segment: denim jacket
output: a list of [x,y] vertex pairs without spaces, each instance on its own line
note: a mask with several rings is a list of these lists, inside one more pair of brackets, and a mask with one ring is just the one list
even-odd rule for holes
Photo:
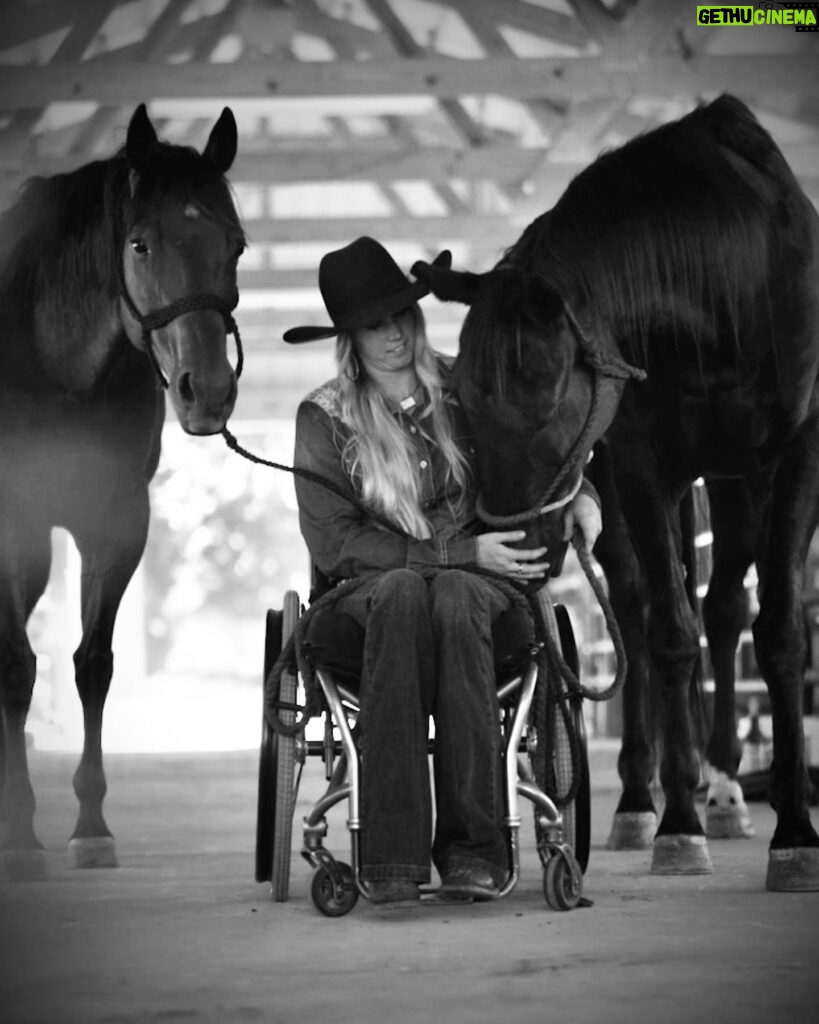
[[[426,431],[420,405],[407,412],[398,411],[394,414],[417,455],[421,484],[421,505],[433,533],[429,539],[413,539],[393,532],[340,495],[296,475],[295,480],[301,531],[315,565],[330,579],[348,578],[401,567],[418,568],[439,565],[461,566],[476,563],[477,550],[474,538],[479,525],[474,513],[476,495],[472,486],[465,498],[466,514],[456,521],[450,506],[459,495],[447,490],[444,458]],[[297,411],[294,466],[317,472],[354,498],[355,489],[342,464],[341,453],[350,432],[340,419],[339,383],[335,378],[306,396]],[[474,452],[466,419],[454,393],[445,388],[444,398],[452,415],[454,440],[470,457]]]

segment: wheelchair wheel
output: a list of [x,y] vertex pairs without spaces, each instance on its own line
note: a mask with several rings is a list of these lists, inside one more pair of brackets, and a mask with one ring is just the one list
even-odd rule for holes
[[[570,724],[578,743],[580,754],[578,768],[580,774],[576,796],[569,809],[572,821],[572,833],[570,843],[581,870],[584,874],[589,862],[591,838],[591,800],[587,737],[581,697],[577,697],[570,704]],[[555,605],[555,615],[563,657],[575,675],[579,677],[579,657],[568,611],[564,605]],[[555,758],[562,763],[557,769],[559,792],[566,792],[571,779],[572,767],[570,740],[563,717],[559,716],[556,723]]]
[[570,853],[557,852],[548,861],[544,872],[543,885],[545,898],[552,909],[562,911],[574,909],[580,903],[582,887],[582,873],[579,865]]
[[[276,903],[288,900],[292,841],[292,823],[296,797],[295,777],[296,755],[296,738],[279,734],[271,727],[263,715],[257,814],[256,881],[271,881],[271,897]],[[300,604],[298,596],[293,590],[284,594],[283,611],[269,611],[267,615],[264,666],[265,679],[294,630],[299,616]],[[285,670],[281,676],[278,696],[281,703],[295,704],[297,693],[297,676]],[[295,711],[281,710],[278,714],[284,724],[295,722]]]
[[[550,709],[547,705],[545,688],[538,685],[532,712],[537,740],[536,749],[532,759],[532,768],[538,785],[553,799],[557,799],[576,785],[576,797],[562,808],[564,841],[573,851],[581,872],[586,872],[590,850],[590,793],[587,744],[581,699],[571,700],[568,706],[568,722],[557,705]],[[541,606],[547,626],[553,639],[558,642],[565,661],[577,675],[579,669],[578,656],[568,612],[563,606],[554,606],[547,594],[541,598]],[[573,737],[577,748],[578,764],[572,763]],[[565,687],[564,681],[560,678],[558,685]],[[575,772],[579,772],[579,778],[575,779]]]
[[358,901],[359,895],[351,867],[344,862],[336,862],[335,866],[341,876],[341,884],[337,887],[333,885],[333,880],[325,867],[319,865],[312,878],[310,888],[311,899],[317,909],[327,917],[338,917],[343,916],[351,911]]

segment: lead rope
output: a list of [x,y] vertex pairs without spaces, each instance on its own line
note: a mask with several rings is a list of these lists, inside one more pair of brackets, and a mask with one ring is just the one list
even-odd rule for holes
[[278,463],[256,455],[240,445],[235,437],[225,425],[221,432],[223,438],[230,449],[252,463],[283,471],[302,478],[321,486],[343,498],[371,518],[390,531],[406,538],[410,536],[407,532],[360,501],[352,494],[331,480],[319,473],[302,467],[296,467]]

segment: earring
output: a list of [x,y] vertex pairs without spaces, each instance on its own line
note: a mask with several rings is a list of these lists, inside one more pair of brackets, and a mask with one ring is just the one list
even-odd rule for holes
[[351,354],[349,362],[349,366],[346,372],[346,375],[350,381],[354,382],[358,380],[360,375],[360,368],[355,356]]

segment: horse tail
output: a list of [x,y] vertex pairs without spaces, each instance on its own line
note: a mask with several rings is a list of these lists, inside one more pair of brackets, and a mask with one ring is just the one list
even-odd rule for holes
[[[681,557],[685,575],[685,586],[687,597],[696,617],[698,628],[698,637],[702,636],[703,626],[698,593],[699,579],[696,538],[706,512],[698,498],[696,485],[692,485],[686,491],[680,503]],[[704,690],[705,672],[703,648],[700,643],[697,659],[692,674],[689,692],[689,706],[695,742],[700,751],[704,750],[708,735],[708,717]]]

